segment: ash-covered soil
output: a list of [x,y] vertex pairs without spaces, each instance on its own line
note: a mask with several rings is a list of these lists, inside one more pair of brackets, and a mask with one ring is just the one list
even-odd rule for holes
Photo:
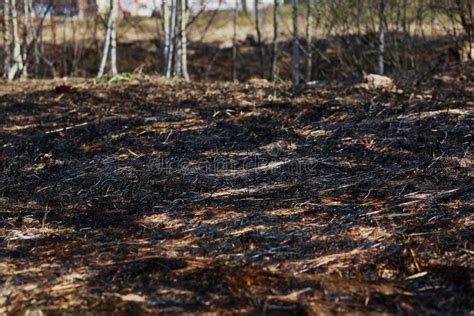
[[468,314],[473,308],[473,157],[472,153],[474,93],[472,64],[423,80],[398,80],[398,92],[367,90],[351,84],[336,83],[308,86],[294,96],[288,87],[255,80],[244,84],[202,83],[142,79],[124,83],[98,84],[76,80],[63,87],[60,82],[27,82],[1,85],[0,94],[0,313],[13,314],[28,312],[90,314],[125,314],[195,312],[278,314],[357,312]]

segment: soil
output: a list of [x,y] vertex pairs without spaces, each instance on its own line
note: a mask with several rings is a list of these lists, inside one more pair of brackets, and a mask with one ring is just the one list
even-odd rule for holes
[[30,81],[0,85],[0,312],[4,314],[41,313],[52,314],[131,314],[195,312],[200,313],[246,314],[421,313],[469,314],[473,309],[473,168],[472,151],[474,107],[473,64],[467,64],[427,78],[397,82],[397,90],[382,91],[342,82],[308,84],[295,94],[288,86],[255,80],[242,84],[170,81],[152,78],[134,78],[116,82],[100,83],[89,81]]

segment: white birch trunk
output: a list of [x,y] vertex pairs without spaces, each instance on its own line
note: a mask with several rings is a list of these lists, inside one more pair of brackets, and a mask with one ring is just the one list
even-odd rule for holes
[[175,41],[176,33],[175,35],[176,13],[176,0],[171,0],[170,17],[170,25],[169,44],[169,48],[167,60],[166,73],[166,77],[169,78],[171,77],[172,68],[173,64],[174,56]]
[[98,74],[97,77],[102,77],[104,74],[107,61],[111,44],[111,36],[113,24],[114,17],[113,14],[113,1],[115,0],[111,0],[111,7],[110,10],[107,25],[107,29],[105,35],[104,45],[103,50],[101,61]]
[[23,69],[23,64],[22,59],[20,42],[18,32],[18,24],[17,15],[16,0],[10,0],[10,12],[12,27],[13,52],[12,56],[13,64],[8,74],[8,80],[12,80],[16,77],[17,73]]
[[187,31],[188,15],[187,0],[180,0],[181,2],[180,8],[181,13],[180,20],[181,24],[180,31],[180,62],[181,66],[182,76],[186,81],[189,81],[189,76],[187,66]]
[[163,21],[164,44],[163,47],[163,74],[167,77],[168,77],[168,73],[170,73],[170,71],[168,71],[168,63],[170,56],[171,39],[170,32],[170,9],[168,4],[167,1],[163,1],[162,7]]

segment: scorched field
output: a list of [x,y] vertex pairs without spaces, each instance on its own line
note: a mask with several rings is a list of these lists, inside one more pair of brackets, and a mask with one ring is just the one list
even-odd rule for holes
[[140,78],[122,82],[99,83],[91,81],[28,81],[0,85],[0,314],[89,314],[206,313],[241,314],[430,313],[468,314],[473,308],[473,169],[472,154],[474,94],[472,65],[420,80],[396,79],[397,88],[387,91],[351,83],[313,83],[294,93],[287,85],[254,80],[242,84],[193,82]]

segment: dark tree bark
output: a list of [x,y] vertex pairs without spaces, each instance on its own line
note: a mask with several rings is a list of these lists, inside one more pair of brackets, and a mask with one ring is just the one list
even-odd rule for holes
[[11,65],[11,31],[10,8],[10,0],[4,0],[3,21],[2,25],[3,33],[3,49],[5,57],[3,67],[4,72],[4,76],[7,78],[10,71]]
[[378,60],[378,71],[380,75],[384,75],[384,66],[385,44],[385,0],[379,0],[379,18],[380,22],[379,31],[379,39]]
[[257,43],[259,51],[260,66],[261,74],[262,78],[265,78],[265,74],[264,55],[264,49],[261,32],[260,23],[260,15],[259,4],[259,0],[255,0],[255,9],[254,7],[255,13],[255,24],[257,36]]
[[314,7],[313,0],[307,0],[307,4],[306,27],[306,40],[307,44],[306,48],[307,52],[306,65],[306,80],[309,81],[311,80],[312,70],[312,64],[313,52],[312,41],[313,33],[312,35],[313,27],[313,11]]
[[279,22],[279,0],[274,0],[273,15],[273,30],[272,51],[271,76],[271,81],[275,81],[277,77],[277,73],[278,69],[277,68],[278,54],[277,49],[278,51],[278,44]]
[[300,81],[300,71],[299,67],[300,57],[299,38],[298,23],[298,0],[292,0],[292,7],[293,29],[293,36],[292,59],[292,82],[295,89],[299,85]]

